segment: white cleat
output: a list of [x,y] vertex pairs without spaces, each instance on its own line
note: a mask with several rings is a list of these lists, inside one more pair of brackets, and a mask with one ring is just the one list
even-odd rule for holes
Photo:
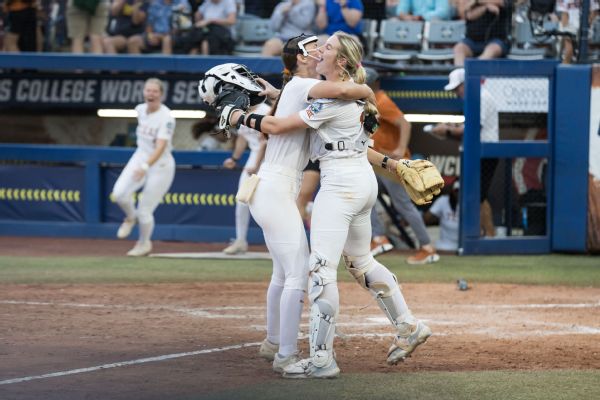
[[279,346],[280,345],[271,343],[268,339],[264,339],[260,347],[259,352],[259,356],[266,359],[266,360],[273,361],[278,351]]
[[300,361],[299,354],[300,353],[297,352],[285,357],[282,356],[278,353],[275,354],[273,362],[273,370],[279,373],[283,373],[285,367],[296,363]]
[[128,252],[127,251],[127,256],[137,257],[141,257],[146,256],[152,251],[152,244],[151,242],[141,243],[137,242],[135,246]]
[[246,253],[248,249],[248,245],[246,241],[244,240],[239,240],[237,239],[234,241],[227,247],[223,250],[223,253],[230,255],[242,254]]
[[119,239],[123,239],[128,237],[131,233],[136,223],[136,219],[124,219],[117,232],[117,236]]
[[426,341],[432,334],[431,329],[421,321],[417,321],[414,325],[405,322],[401,323],[407,331],[407,335],[396,335],[395,339],[388,352],[387,363],[391,365],[395,365],[409,357],[418,346],[426,342]]
[[336,363],[335,358],[331,357],[331,360],[327,366],[321,367],[316,367],[313,363],[312,358],[309,358],[301,360],[284,368],[283,373],[283,378],[294,379],[321,379],[336,378],[340,375],[340,370]]

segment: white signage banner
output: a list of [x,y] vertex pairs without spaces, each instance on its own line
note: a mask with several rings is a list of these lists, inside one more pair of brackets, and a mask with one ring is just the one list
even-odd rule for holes
[[482,88],[487,89],[494,99],[497,107],[498,112],[531,113],[548,113],[549,89],[549,82],[547,78],[528,78],[486,78],[482,83]]

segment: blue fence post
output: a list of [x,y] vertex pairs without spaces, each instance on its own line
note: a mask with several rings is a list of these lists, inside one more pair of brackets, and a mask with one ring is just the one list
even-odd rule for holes
[[552,249],[559,251],[574,251],[581,252],[586,251],[588,197],[589,151],[591,71],[591,66],[561,66],[557,67],[555,116],[554,120],[556,131],[555,136],[553,200],[554,198],[554,222],[552,230]]

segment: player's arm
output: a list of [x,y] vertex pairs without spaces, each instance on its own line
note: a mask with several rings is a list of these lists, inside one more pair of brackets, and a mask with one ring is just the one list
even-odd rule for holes
[[[248,115],[244,115],[242,124],[261,132],[271,135],[275,135],[287,133],[303,128],[308,128],[309,126],[302,120],[298,114],[293,114],[285,118],[270,116],[264,116],[256,114],[250,114]],[[243,114],[240,110],[236,110],[231,113],[229,121],[232,126],[236,126],[240,120],[240,118]]]
[[320,98],[335,98],[347,100],[355,100],[369,98],[374,98],[374,94],[371,88],[365,84],[358,84],[351,82],[339,82],[323,81],[314,85],[309,92],[309,98],[317,99]]
[[163,153],[167,146],[167,140],[163,139],[157,139],[156,142],[155,149],[147,160],[141,164],[139,168],[135,171],[134,175],[134,179],[138,180],[142,179],[151,166],[158,160]]
[[404,157],[410,141],[411,135],[411,126],[410,122],[406,120],[405,116],[401,116],[394,121],[394,125],[396,126],[399,131],[399,139],[397,147],[391,155],[393,158],[398,159]]
[[398,161],[391,158],[369,147],[367,151],[367,156],[368,160],[373,166],[377,166],[381,168],[385,169],[389,171],[395,171],[397,167]]
[[156,139],[156,142],[155,149],[146,162],[151,166],[161,157],[165,150],[167,146],[167,140],[163,139]]
[[247,140],[239,134],[235,141],[234,148],[231,156],[224,160],[223,165],[226,168],[230,169],[234,168],[242,156],[247,146]]

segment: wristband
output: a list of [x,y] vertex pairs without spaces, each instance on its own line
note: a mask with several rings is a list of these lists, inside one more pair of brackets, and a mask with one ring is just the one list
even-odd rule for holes
[[237,158],[232,155],[230,158],[235,162],[237,163],[239,160],[239,158]]
[[236,129],[239,129],[244,122],[245,118],[246,118],[246,114],[244,113],[242,113],[238,119],[238,120],[235,125]]
[[382,168],[387,170],[387,163],[389,159],[389,157],[388,156],[384,156],[383,161],[382,159],[381,166]]
[[144,171],[148,171],[150,167],[150,166],[147,162],[143,162],[140,166],[140,168]]
[[[251,113],[253,114],[249,114],[243,124],[259,132],[262,132],[261,127],[261,122],[264,117],[264,115]],[[252,126],[252,121],[254,121],[254,126]]]

